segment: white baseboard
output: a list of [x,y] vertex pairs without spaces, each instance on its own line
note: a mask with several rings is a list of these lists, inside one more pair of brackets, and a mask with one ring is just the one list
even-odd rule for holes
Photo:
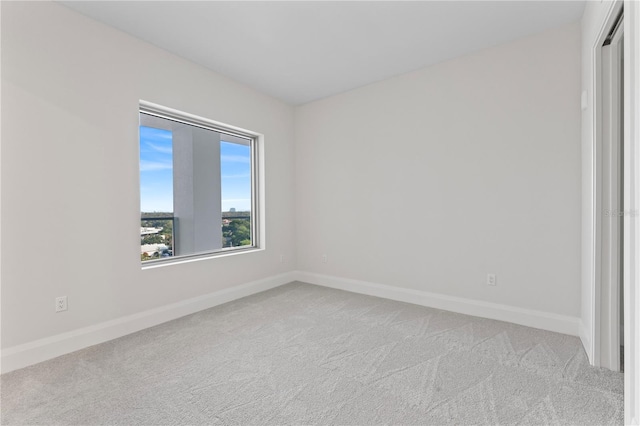
[[586,353],[589,361],[591,365],[594,365],[594,359],[593,348],[591,344],[590,334],[586,328],[586,327],[581,320],[579,323],[579,336]]
[[200,296],[168,305],[120,318],[12,347],[1,351],[1,372],[4,373],[31,365],[129,334],[190,314],[292,282],[296,279],[296,273],[289,272]]
[[356,280],[337,277],[305,272],[296,272],[297,281],[373,296],[425,306],[464,314],[509,322],[531,327],[576,336],[580,334],[580,318],[481,301],[415,290]]
[[322,286],[455,312],[514,323],[580,337],[584,342],[583,331],[578,318],[498,304],[391,286],[306,272],[295,271],[255,281],[183,301],[83,328],[1,350],[1,372],[4,373],[22,368],[151,327],[187,315],[295,281],[300,281]]

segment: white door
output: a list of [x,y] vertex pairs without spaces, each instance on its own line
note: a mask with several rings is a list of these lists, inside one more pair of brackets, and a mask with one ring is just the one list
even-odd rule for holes
[[623,170],[624,159],[623,144],[623,117],[624,113],[623,66],[623,27],[621,19],[614,27],[601,49],[602,130],[601,139],[601,174],[600,181],[601,189],[600,234],[601,240],[600,299],[600,366],[619,372],[622,366],[621,349],[623,342],[623,282],[623,217],[624,213]]

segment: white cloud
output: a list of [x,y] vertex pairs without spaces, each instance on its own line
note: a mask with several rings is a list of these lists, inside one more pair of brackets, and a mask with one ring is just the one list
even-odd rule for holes
[[147,146],[154,150],[154,151],[166,154],[172,154],[172,150],[173,151],[171,146],[162,146],[154,144],[150,142],[146,142]]
[[171,162],[157,162],[153,161],[141,160],[140,163],[140,171],[143,172],[154,171],[167,170],[171,170],[173,166]]

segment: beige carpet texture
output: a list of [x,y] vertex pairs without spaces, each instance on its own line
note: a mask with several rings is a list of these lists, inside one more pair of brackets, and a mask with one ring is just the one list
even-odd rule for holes
[[623,374],[590,367],[580,341],[576,337],[301,283],[292,283],[1,376],[1,421],[3,425],[372,425],[384,424],[433,425],[623,425]]

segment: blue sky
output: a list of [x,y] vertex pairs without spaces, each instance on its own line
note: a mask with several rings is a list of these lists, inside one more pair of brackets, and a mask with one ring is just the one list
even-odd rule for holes
[[[141,212],[173,212],[173,194],[172,135],[170,131],[142,126],[140,126],[140,171],[141,193]],[[230,208],[234,208],[238,211],[246,211],[251,210],[251,180],[250,147],[222,141],[220,145],[221,153],[222,211],[229,211]]]
[[222,211],[229,211],[230,208],[236,208],[237,211],[251,211],[251,166],[250,161],[251,155],[249,146],[226,142],[222,141],[220,146],[221,154],[221,169]]
[[173,212],[173,173],[172,152],[172,132],[165,130],[140,126],[140,174],[141,196],[141,212]]

